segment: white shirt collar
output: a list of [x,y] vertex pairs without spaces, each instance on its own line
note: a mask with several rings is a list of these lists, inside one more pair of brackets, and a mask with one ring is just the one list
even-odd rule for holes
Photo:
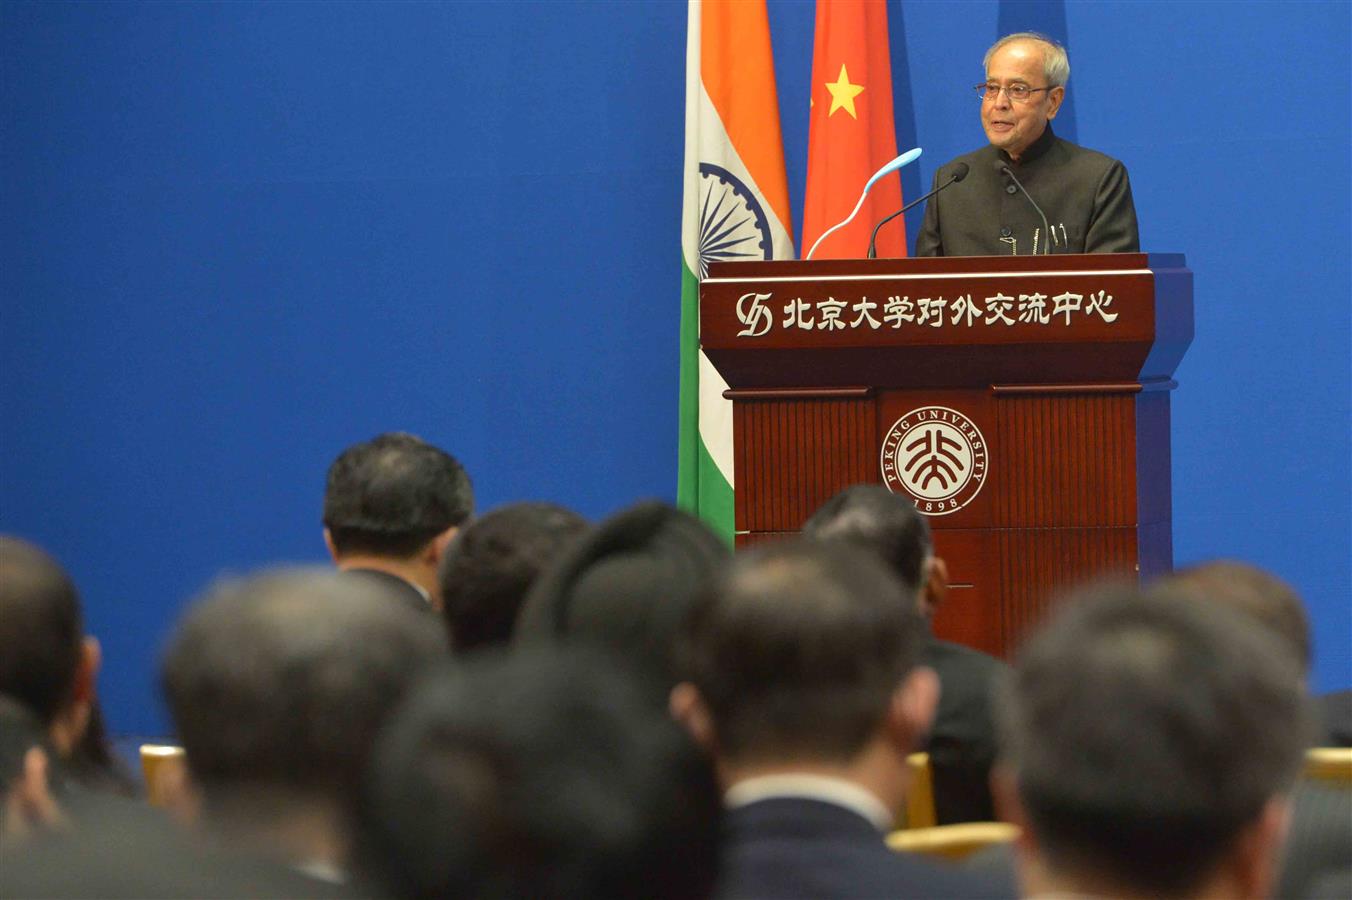
[[774,774],[749,778],[734,785],[725,793],[724,803],[730,810],[768,799],[790,798],[815,800],[845,808],[865,818],[882,832],[887,832],[895,828],[895,818],[875,795],[854,783],[843,779],[826,776],[806,774]]
[[331,861],[320,859],[314,859],[293,864],[292,869],[316,880],[336,885],[342,885],[347,883],[347,873]]

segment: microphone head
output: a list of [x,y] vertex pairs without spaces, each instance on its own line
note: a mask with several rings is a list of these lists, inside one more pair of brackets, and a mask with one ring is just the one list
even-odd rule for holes
[[1009,165],[1002,160],[998,159],[994,161],[994,169],[997,174],[1006,174]]
[[911,163],[922,155],[922,148],[916,147],[900,155],[879,169],[867,182],[864,188],[864,194],[868,193],[876,182],[885,176]]
[[958,162],[950,169],[950,177],[954,183],[962,181],[968,174],[970,170],[969,165],[963,162]]

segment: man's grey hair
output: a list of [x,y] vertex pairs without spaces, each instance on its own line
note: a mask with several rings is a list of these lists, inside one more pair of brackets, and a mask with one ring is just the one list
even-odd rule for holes
[[1070,65],[1065,47],[1046,35],[1034,32],[1019,32],[1003,36],[989,48],[983,59],[983,69],[988,71],[991,58],[1002,48],[1008,44],[1020,41],[1030,41],[1040,43],[1043,48],[1044,73],[1049,87],[1064,87],[1068,82],[1070,74]]

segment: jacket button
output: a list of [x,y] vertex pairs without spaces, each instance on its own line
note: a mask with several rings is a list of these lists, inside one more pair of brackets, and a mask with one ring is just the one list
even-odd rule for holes
[[1008,237],[1012,235],[1012,230],[1007,226],[1002,227],[1000,232],[1002,237]]
[[1017,187],[1013,184],[1008,184],[1005,189],[1008,194],[1015,194],[1017,191]]

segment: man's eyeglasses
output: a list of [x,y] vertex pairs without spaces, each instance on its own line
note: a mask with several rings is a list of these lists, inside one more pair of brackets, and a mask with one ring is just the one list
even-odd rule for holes
[[999,93],[1003,90],[1012,102],[1025,102],[1034,94],[1041,91],[1050,91],[1052,87],[1033,88],[1021,83],[1003,86],[993,83],[982,83],[973,87],[981,100],[994,100],[998,98]]

